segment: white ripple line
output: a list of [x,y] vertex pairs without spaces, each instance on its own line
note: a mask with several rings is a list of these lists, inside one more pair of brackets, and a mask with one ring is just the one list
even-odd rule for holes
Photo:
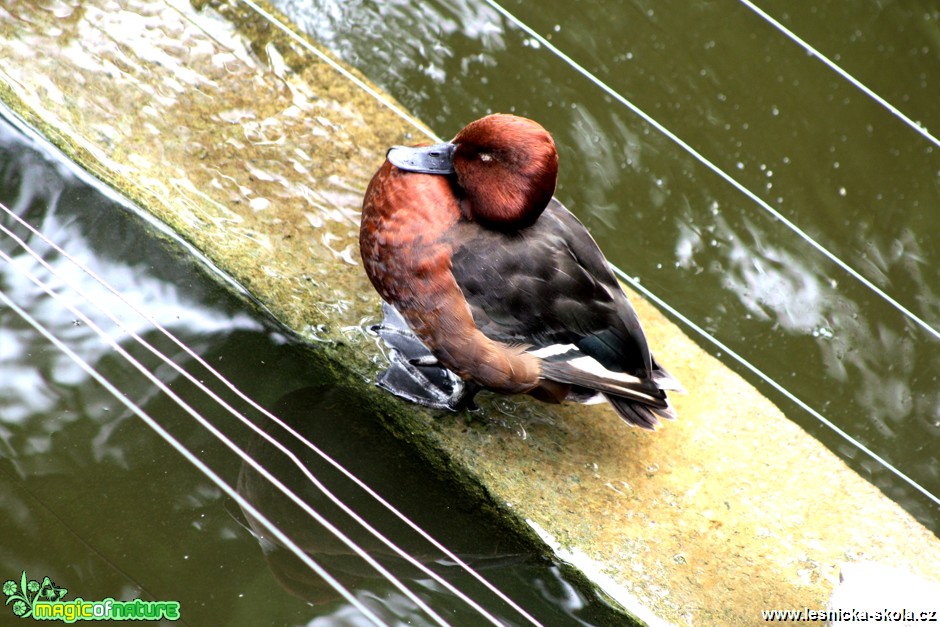
[[[125,305],[152,325],[240,398],[291,435],[341,473],[424,539],[443,553],[457,565],[532,624],[539,625],[538,621],[455,554],[381,496],[351,472],[285,422],[254,401],[151,316],[137,308],[116,289],[19,216],[0,203],[0,209],[101,285]],[[187,371],[161,353],[133,331],[127,328],[111,314],[105,311],[106,315],[139,343],[165,362],[234,416],[287,456],[308,479],[336,505],[343,510],[380,541],[495,624],[499,624],[497,620],[472,599],[398,547],[370,525],[318,481],[295,455],[249,420]],[[26,250],[53,275],[64,281],[49,264],[16,235],[1,225],[0,229]],[[88,301],[93,302],[80,288],[69,285]]]
[[483,0],[579,73],[679,146],[778,220],[807,243],[911,320],[928,332],[940,341],[940,331],[922,319],[820,243],[760,197],[708,159],[697,150],[655,119],[558,48],[547,39],[500,5],[494,0]]
[[751,0],[739,0],[745,5],[786,36],[802,47],[809,53],[817,58],[831,69],[875,101],[891,113],[938,147],[940,147],[940,141],[928,131],[924,125],[910,118],[900,110],[830,59],[825,55],[774,18],[754,4]]
[[738,362],[844,439],[866,454],[872,459],[935,503],[940,506],[940,498],[929,491],[879,455],[860,442],[775,380],[751,363],[745,358],[709,333],[645,287],[635,278],[630,276],[615,266],[611,266],[614,272],[638,291],[667,311]]
[[55,336],[44,326],[15,303],[0,288],[0,300],[57,348],[69,357],[83,370],[143,421],[166,442],[258,521],[262,523],[274,537],[306,564],[375,625],[381,627],[385,624],[366,606],[353,595],[267,518],[208,466],[192,453],[180,442],[142,409],[131,401],[118,389],[82,358]]
[[[448,626],[447,622],[398,579],[328,520],[320,514],[232,441],[216,427],[181,398],[131,355],[113,338],[106,333],[93,321],[73,306],[62,301],[62,297],[29,271],[18,268],[19,272],[80,319],[138,371],[227,447],[315,520],[341,541],[441,626]],[[302,465],[294,454],[281,445],[280,449],[302,469]],[[148,347],[138,336],[119,322],[115,321],[121,329]],[[245,418],[245,424],[264,437],[263,431]],[[13,265],[12,257],[0,250],[0,258]],[[327,492],[312,475],[308,475],[322,491]],[[0,225],[0,230],[12,235],[4,226]],[[268,440],[277,446],[276,442],[268,436]],[[167,363],[173,361],[166,358]],[[390,548],[394,546],[389,542]]]

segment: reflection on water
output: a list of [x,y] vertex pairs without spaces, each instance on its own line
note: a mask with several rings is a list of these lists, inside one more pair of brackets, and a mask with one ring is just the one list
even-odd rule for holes
[[[940,395],[940,343],[725,182],[481,1],[465,7],[437,1],[386,3],[278,0],[274,3],[309,32],[385,88],[444,137],[488,111],[516,112],[538,120],[554,134],[560,153],[559,198],[585,222],[612,261],[794,393],[934,494],[940,494]],[[502,4],[607,84],[639,106],[936,329],[940,323],[940,150],[739,4],[605,1],[584,12],[558,0],[536,4],[510,0]],[[764,8],[929,129],[940,129],[939,86],[935,69],[940,61],[940,11],[898,5],[813,8],[770,2]],[[940,531],[939,508],[790,402],[761,387],[790,416],[935,531]]]
[[[429,475],[422,461],[405,451],[381,429],[374,426],[368,412],[349,405],[350,391],[339,385],[298,388],[277,401],[273,413],[343,466],[355,466],[363,455],[368,457],[369,464],[360,468],[359,477],[414,522],[484,575],[488,569],[508,567],[519,572],[533,569],[525,549],[497,529],[480,527],[476,513],[443,482]],[[397,545],[412,558],[465,591],[480,587],[444,554],[423,539],[404,528],[405,524],[364,493],[344,488],[349,482],[335,468],[280,428],[268,423],[263,430],[296,456],[292,459],[261,436],[253,437],[248,449],[251,457],[292,490],[305,504],[329,520],[345,519],[347,515],[303,474],[308,469],[330,492],[344,491],[343,504],[352,505],[385,537],[400,538]],[[399,593],[347,545],[312,520],[300,506],[278,490],[251,465],[242,463],[238,481],[238,492],[289,535],[313,558],[359,596],[369,590],[376,597]],[[272,573],[288,591],[317,605],[338,598],[338,594],[272,536],[246,511],[243,516],[259,538]],[[402,556],[365,529],[356,527],[347,531],[348,537],[394,574],[432,591],[441,587]],[[455,619],[471,620],[477,617],[454,603],[445,610]],[[338,419],[354,426],[348,430],[336,430]]]
[[[530,548],[466,504],[475,502],[439,480],[414,451],[403,449],[366,410],[349,402],[349,393],[268,321],[256,315],[192,257],[127,210],[89,186],[54,157],[38,148],[0,118],[0,202],[117,289],[115,296],[8,214],[0,216],[0,251],[12,260],[0,263],[0,289],[146,412],[351,588],[359,599],[390,624],[429,624],[414,603],[382,579],[198,425],[169,396],[127,364],[92,327],[92,323],[227,436],[243,448],[332,523],[344,530],[439,612],[472,621],[479,619],[462,601],[368,536],[319,494],[293,464],[205,395],[203,385],[280,439],[347,505],[422,562],[510,625],[522,621],[515,612],[322,461],[248,407],[154,325],[161,325],[261,405],[271,408],[466,560],[535,616],[548,623],[610,624],[623,618],[599,598],[568,581],[558,567],[535,557]],[[48,577],[70,589],[70,598],[178,600],[188,625],[363,624],[361,615],[251,524],[217,486],[185,461],[121,403],[9,309],[0,309],[0,490],[5,523],[0,544],[0,575],[4,580],[26,570],[31,577]],[[199,380],[199,387],[141,345],[135,334]],[[29,274],[46,283],[62,301],[52,299],[29,280]],[[15,237],[37,252],[52,271],[28,254]],[[75,307],[90,323],[67,310]]]

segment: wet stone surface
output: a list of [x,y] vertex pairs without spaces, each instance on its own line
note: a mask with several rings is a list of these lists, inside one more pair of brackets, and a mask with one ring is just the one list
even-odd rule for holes
[[518,398],[486,398],[478,415],[433,414],[393,399],[372,386],[383,356],[363,327],[379,319],[379,303],[363,273],[357,254],[358,210],[366,184],[390,145],[424,140],[421,134],[328,64],[318,60],[240,3],[155,0],[46,2],[8,1],[0,10],[0,94],[9,107],[77,162],[172,228],[245,288],[258,303],[317,348],[310,354],[344,375],[397,436],[408,438],[442,472],[453,473],[492,507],[503,509],[507,524],[542,536],[638,615],[680,624],[743,624],[757,621],[761,609],[823,607],[843,561],[878,560],[940,579],[940,544],[935,537],[787,419],[749,384],[711,357],[650,306],[633,297],[655,351],[690,392],[675,403],[680,419],[651,434],[627,428],[607,407],[553,407]]

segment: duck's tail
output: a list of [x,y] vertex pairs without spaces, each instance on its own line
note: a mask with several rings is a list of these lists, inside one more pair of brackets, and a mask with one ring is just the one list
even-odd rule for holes
[[618,414],[622,418],[629,424],[653,431],[660,423],[659,418],[674,420],[677,416],[664,392],[663,397],[664,406],[654,406],[628,399],[623,397],[605,394],[607,400]]
[[[669,401],[667,391],[685,393],[684,389],[674,377],[656,364],[651,378],[639,377],[609,370],[593,358],[582,354],[578,357],[559,360],[560,354],[548,356],[542,360],[542,378],[562,383],[601,394],[628,424],[652,430],[660,423],[659,419],[676,419],[676,414]],[[591,402],[592,395],[580,394],[578,400]]]

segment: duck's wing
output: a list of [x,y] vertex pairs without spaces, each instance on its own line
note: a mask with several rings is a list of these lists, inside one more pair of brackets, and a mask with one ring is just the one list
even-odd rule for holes
[[605,258],[583,225],[554,198],[534,225],[513,233],[483,229],[463,223],[454,227],[452,272],[468,303],[477,326],[487,336],[498,341],[544,347],[554,344],[575,346],[611,370],[652,377],[652,357],[638,318],[611,271]]
[[597,245],[580,222],[554,198],[535,224],[517,232],[505,233],[463,224],[454,227],[452,272],[466,299],[479,330],[494,340],[531,346],[530,353],[542,359],[543,378],[573,386],[570,398],[583,401],[601,393],[627,423],[653,429],[659,418],[675,418],[665,390],[683,391],[681,385],[654,361],[638,318]]

